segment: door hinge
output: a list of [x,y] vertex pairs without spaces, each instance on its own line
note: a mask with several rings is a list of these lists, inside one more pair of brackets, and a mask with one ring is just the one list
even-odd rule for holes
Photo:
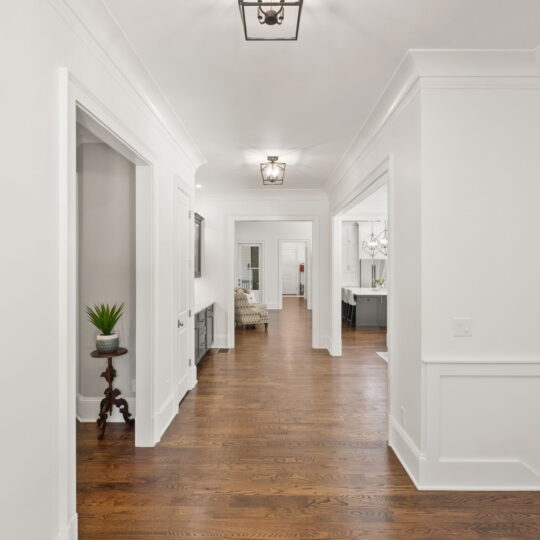
[[190,367],[192,363],[192,359],[190,357],[189,361],[189,365]]
[[189,317],[191,317],[192,311],[191,313],[191,309],[189,309],[188,314]]

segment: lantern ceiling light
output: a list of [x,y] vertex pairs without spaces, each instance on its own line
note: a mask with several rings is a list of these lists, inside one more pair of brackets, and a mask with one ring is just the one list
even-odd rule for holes
[[298,35],[301,15],[304,0],[288,1],[290,0],[276,0],[272,1],[262,0],[238,0],[245,38],[248,41],[293,41],[298,39]]
[[261,172],[262,177],[264,185],[282,185],[283,183],[284,175],[286,164],[284,163],[277,162],[279,156],[268,156],[268,161],[260,164]]

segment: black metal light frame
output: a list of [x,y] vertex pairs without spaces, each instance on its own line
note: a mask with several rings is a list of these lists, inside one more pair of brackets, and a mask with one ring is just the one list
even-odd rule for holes
[[[277,0],[269,1],[238,0],[239,7],[246,41],[296,41],[298,38],[302,9],[304,0],[290,1]],[[257,7],[260,9],[264,7],[278,7],[281,9],[289,7],[298,7],[298,16],[295,35],[294,37],[286,38],[265,38],[249,37],[247,31],[245,7]]]

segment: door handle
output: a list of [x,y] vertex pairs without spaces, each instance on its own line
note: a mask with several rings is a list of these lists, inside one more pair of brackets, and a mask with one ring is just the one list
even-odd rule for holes
[[180,328],[184,326],[184,323],[182,321],[178,320],[178,324],[177,327]]

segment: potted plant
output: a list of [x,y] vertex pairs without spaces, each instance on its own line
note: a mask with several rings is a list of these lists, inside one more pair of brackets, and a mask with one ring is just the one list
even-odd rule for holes
[[377,288],[381,289],[383,288],[385,283],[385,279],[381,278],[379,279],[375,279],[375,283]]
[[94,305],[93,307],[85,306],[85,311],[88,316],[88,320],[98,329],[99,333],[96,338],[96,348],[99,353],[104,354],[113,353],[118,349],[119,343],[119,335],[113,331],[124,310],[124,303],[117,306],[116,302],[112,307],[107,304]]

